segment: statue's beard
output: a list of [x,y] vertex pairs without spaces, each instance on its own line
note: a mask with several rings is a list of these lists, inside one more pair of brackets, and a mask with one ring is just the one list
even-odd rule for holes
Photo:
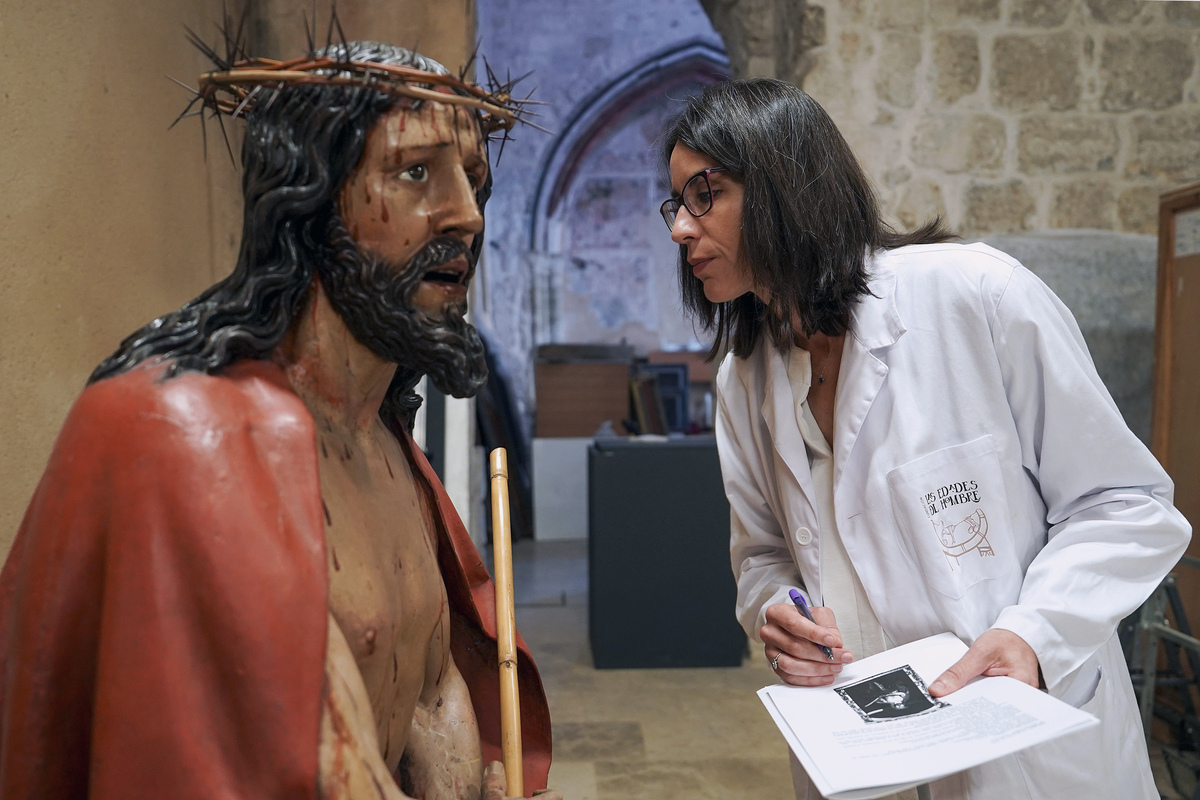
[[361,249],[337,214],[333,214],[327,229],[327,246],[316,268],[331,304],[357,340],[380,357],[403,368],[426,375],[438,390],[456,397],[471,397],[485,384],[488,374],[483,343],[476,329],[465,320],[466,301],[449,303],[440,317],[426,313],[413,305],[413,298],[425,273],[456,258],[466,257],[469,267],[464,283],[474,274],[475,257],[461,240],[451,237],[434,237],[405,264],[394,264]]

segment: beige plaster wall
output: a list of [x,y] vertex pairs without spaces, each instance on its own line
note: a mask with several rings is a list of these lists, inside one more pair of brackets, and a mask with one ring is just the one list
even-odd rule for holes
[[[455,73],[469,57],[475,41],[475,0],[337,0],[338,15],[347,38],[351,40],[372,39],[415,49],[440,62]],[[306,45],[305,18],[311,16],[312,0],[253,0],[253,38],[262,48],[261,52],[269,57],[288,58],[298,56]],[[320,37],[317,46],[323,44],[328,21],[328,0],[321,0],[318,7]]]
[[1200,178],[1200,3],[1122,0],[702,0],[728,45],[736,75],[769,75],[793,81],[814,96],[829,111],[875,181],[886,213],[908,228],[938,213],[968,236],[1062,228],[1100,229],[1155,234],[1159,195]]
[[[236,253],[240,207],[239,179],[214,126],[210,124],[207,163],[197,119],[166,129],[189,98],[166,74],[190,84],[208,65],[184,39],[184,23],[214,42],[222,0],[161,0],[152,4],[122,0],[44,0],[38,3],[5,2],[0,8],[0,52],[5,53],[5,72],[0,84],[0,403],[0,553],[7,552],[62,421],[93,367],[135,328],[185,302],[231,269]],[[387,3],[341,0],[339,10],[347,36],[413,45],[457,70],[475,40],[473,0],[399,0]],[[277,50],[274,55],[299,56],[306,44],[301,16],[312,5],[298,0],[262,0],[252,5],[253,41]]]

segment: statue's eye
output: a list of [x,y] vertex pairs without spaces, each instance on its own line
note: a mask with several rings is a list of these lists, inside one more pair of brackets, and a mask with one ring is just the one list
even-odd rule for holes
[[428,170],[425,164],[416,164],[404,170],[401,174],[401,179],[420,183],[427,181],[428,177]]

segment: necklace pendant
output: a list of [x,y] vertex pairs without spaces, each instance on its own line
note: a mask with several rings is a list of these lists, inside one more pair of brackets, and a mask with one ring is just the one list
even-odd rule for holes
[[818,383],[823,385],[825,378],[823,374],[820,374],[818,378]]

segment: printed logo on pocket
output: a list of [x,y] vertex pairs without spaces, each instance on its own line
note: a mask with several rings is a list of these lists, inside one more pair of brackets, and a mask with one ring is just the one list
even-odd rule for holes
[[[959,506],[981,504],[978,481],[968,480],[943,485],[935,491],[922,494],[921,504],[941,545],[942,550],[952,570],[961,569],[960,560],[972,553],[981,558],[994,557],[995,553],[987,539],[988,521],[984,511],[978,507],[964,516],[942,513]],[[943,517],[948,516],[953,522],[948,521]]]

